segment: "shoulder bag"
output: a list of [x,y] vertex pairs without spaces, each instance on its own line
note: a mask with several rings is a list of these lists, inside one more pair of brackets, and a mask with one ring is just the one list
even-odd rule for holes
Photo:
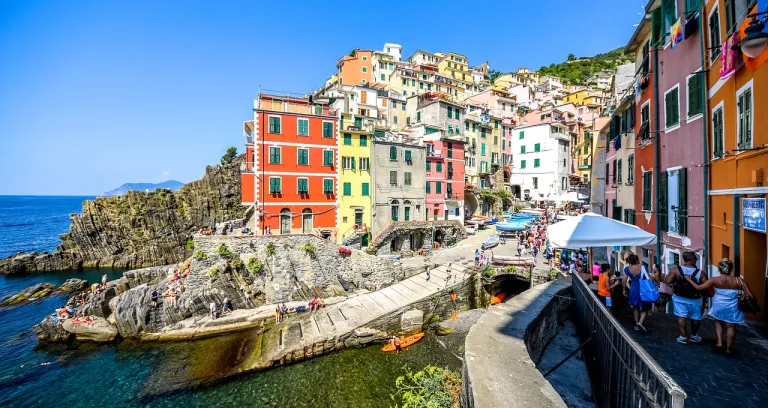
[[646,271],[643,269],[641,272],[641,276],[639,280],[640,286],[640,293],[641,301],[647,303],[656,303],[659,299],[659,293],[657,288],[655,284],[652,280],[648,278]]
[[739,278],[740,282],[742,286],[742,290],[739,296],[738,309],[743,312],[746,313],[758,314],[760,311],[760,305],[755,297],[747,297],[747,296],[743,289],[743,279]]

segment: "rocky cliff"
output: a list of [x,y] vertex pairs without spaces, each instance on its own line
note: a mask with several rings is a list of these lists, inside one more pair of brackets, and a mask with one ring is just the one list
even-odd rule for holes
[[54,253],[40,253],[18,254],[0,261],[0,274],[12,274],[98,267],[135,268],[168,264],[182,260],[191,254],[184,244],[200,226],[209,226],[215,221],[243,219],[245,210],[241,205],[240,165],[245,160],[242,154],[228,165],[208,166],[203,177],[182,187],[178,192],[163,189],[152,192],[131,191],[120,197],[100,197],[94,200],[84,201],[81,214],[72,214],[70,230],[61,236],[62,242]]

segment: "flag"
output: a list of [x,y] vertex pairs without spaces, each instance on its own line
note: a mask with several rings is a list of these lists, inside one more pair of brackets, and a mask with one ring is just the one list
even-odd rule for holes
[[671,48],[674,49],[677,44],[683,40],[683,36],[682,21],[680,17],[675,24],[670,28],[670,38]]

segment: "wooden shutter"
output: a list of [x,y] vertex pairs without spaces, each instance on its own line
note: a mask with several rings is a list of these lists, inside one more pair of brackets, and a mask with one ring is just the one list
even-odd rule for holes
[[366,91],[362,91],[361,94],[361,102],[362,104],[366,104],[367,102],[367,93]]
[[742,132],[744,135],[744,148],[749,148],[752,142],[751,125],[751,113],[752,115],[751,106],[751,96],[752,90],[748,89],[743,93],[744,103],[744,131]]
[[658,45],[663,42],[662,21],[662,17],[661,8],[658,8],[652,11],[652,38],[654,45]]
[[678,173],[679,174],[678,179],[679,180],[678,187],[678,219],[677,217],[678,225],[678,233],[682,236],[687,236],[687,204],[688,206],[687,197],[687,168],[681,168]]
[[668,231],[668,212],[667,208],[668,204],[668,186],[668,173],[665,171],[661,171],[660,174],[659,186],[658,209],[660,227],[661,231]]
[[426,184],[426,193],[431,193],[430,188],[430,182],[427,181]]
[[397,172],[395,171],[390,171],[390,184],[393,185],[397,185]]

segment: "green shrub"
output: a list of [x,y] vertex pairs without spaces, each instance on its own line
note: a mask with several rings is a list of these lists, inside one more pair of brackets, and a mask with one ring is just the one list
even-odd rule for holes
[[217,266],[215,266],[208,270],[208,274],[210,278],[214,278],[218,275],[219,271],[219,267]]
[[186,246],[187,250],[193,250],[194,248],[194,244],[193,240],[189,239],[188,241],[187,239]]
[[520,205],[515,205],[514,207],[514,211],[517,212],[518,212],[524,208]]
[[549,281],[557,279],[560,274],[560,272],[558,269],[554,268],[552,268],[549,277]]
[[403,408],[419,408],[423,407],[436,408],[451,408],[459,405],[459,399],[461,391],[461,378],[459,373],[431,365],[427,365],[424,370],[414,373],[406,368],[406,375],[398,377],[396,381],[397,392],[391,396],[393,401],[401,400],[402,405],[397,405]]
[[243,269],[244,265],[242,260],[239,257],[234,260],[233,260],[231,265],[234,270],[236,271],[240,271]]
[[283,243],[283,248],[285,249],[289,249],[291,247],[290,243],[286,242]]
[[231,254],[229,248],[225,245],[227,244],[221,244],[217,249],[217,253],[223,258],[228,258]]
[[303,251],[310,255],[314,255],[316,251],[316,247],[310,242],[306,242],[302,248]]
[[504,272],[507,273],[516,273],[518,270],[519,269],[515,266],[508,266],[504,268]]
[[491,278],[495,276],[496,274],[496,270],[493,268],[489,266],[483,271],[483,275],[487,278]]
[[194,252],[193,257],[198,260],[204,260],[208,258],[206,253],[202,252],[204,251],[198,250]]
[[259,260],[253,257],[252,257],[248,259],[247,264],[247,268],[251,273],[258,274],[263,268],[263,263]]
[[275,254],[276,252],[274,243],[271,242],[267,244],[266,249],[266,254],[269,256],[271,256]]
[[369,247],[365,249],[365,252],[370,255],[375,255],[377,254],[377,250],[376,249],[372,247]]

